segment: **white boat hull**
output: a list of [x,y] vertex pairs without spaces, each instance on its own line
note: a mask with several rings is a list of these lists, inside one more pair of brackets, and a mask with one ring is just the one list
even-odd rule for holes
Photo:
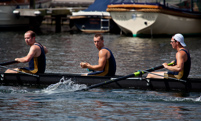
[[201,19],[191,18],[178,16],[170,15],[162,13],[147,12],[131,11],[125,11],[121,12],[117,11],[111,11],[110,13],[112,17],[112,18],[119,26],[122,30],[124,32],[127,34],[132,33],[133,36],[146,35],[156,35],[167,34],[171,35],[180,32],[178,33],[187,34],[197,34],[201,33]]

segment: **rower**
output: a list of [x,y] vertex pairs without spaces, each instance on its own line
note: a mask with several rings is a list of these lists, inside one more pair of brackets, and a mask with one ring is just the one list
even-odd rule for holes
[[104,40],[102,35],[100,34],[95,34],[94,39],[94,43],[96,47],[99,51],[99,56],[98,65],[92,65],[86,62],[81,62],[80,65],[82,68],[88,68],[88,70],[92,70],[93,72],[87,74],[83,74],[83,76],[88,76],[86,75],[91,76],[114,76],[116,71],[116,62],[114,57],[110,49],[109,49],[105,47],[104,46]]
[[46,57],[45,55],[48,51],[46,47],[41,44],[37,42],[36,41],[35,39],[36,33],[30,30],[24,34],[24,36],[26,44],[30,46],[30,49],[27,55],[27,56],[20,58],[15,58],[15,61],[22,63],[30,62],[29,63],[29,67],[27,67],[11,69],[6,70],[5,73],[16,73],[21,72],[34,74],[43,73],[45,72],[46,64]]
[[168,71],[158,72],[153,72],[153,74],[149,74],[148,73],[147,78],[165,78],[172,77],[174,78],[186,80],[190,72],[191,64],[191,60],[189,51],[185,48],[186,46],[185,42],[184,44],[184,39],[183,35],[178,33],[173,36],[170,43],[172,46],[172,48],[177,50],[176,57],[175,61],[173,66],[168,66],[168,64],[167,63],[163,63],[164,68],[168,69]]

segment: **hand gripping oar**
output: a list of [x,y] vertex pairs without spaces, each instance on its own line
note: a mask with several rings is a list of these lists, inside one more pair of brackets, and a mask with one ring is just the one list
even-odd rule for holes
[[[148,72],[150,72],[160,69],[164,68],[164,66],[162,65],[148,69],[144,71],[138,71],[132,74],[118,78],[109,80],[108,81],[104,81],[104,82],[92,85],[84,89],[81,90],[87,90],[98,87],[108,84],[115,82],[120,81],[127,78],[132,77],[134,77],[139,76]],[[168,66],[175,64],[173,63],[169,63]]]
[[12,61],[8,62],[0,63],[1,66],[10,65],[11,64],[18,63],[18,61]]

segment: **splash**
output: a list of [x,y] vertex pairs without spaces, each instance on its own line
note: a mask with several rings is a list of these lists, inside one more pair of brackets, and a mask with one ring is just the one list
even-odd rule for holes
[[201,97],[196,97],[198,98],[189,97],[191,98],[174,98],[164,99],[166,101],[181,102],[201,102]]
[[201,102],[201,96],[198,97],[192,96],[188,97],[170,97],[162,100],[167,101],[180,102]]
[[70,92],[78,90],[81,90],[87,88],[87,86],[83,84],[76,84],[70,79],[65,79],[63,76],[58,83],[54,84],[52,84],[43,90],[41,91],[43,92],[51,94],[54,93],[66,92]]
[[27,93],[28,92],[26,87],[21,87],[7,86],[0,86],[0,94],[11,93],[9,94],[22,93]]

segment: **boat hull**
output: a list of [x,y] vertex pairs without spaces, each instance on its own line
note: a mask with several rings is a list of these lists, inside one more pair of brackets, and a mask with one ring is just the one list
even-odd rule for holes
[[[40,74],[38,78],[33,76],[22,74],[1,74],[1,79],[0,84],[2,85],[13,86],[17,85],[24,86],[46,86],[57,83],[62,79],[60,78],[71,79],[74,83],[79,84],[84,84],[88,86],[89,86],[107,81],[112,81],[110,80],[120,77],[118,76],[112,77],[108,77],[88,76],[83,76],[76,74]],[[169,79],[144,79],[140,77],[138,78],[130,78],[115,82],[102,86],[100,87],[103,88],[114,88],[133,89],[143,89],[148,90],[146,89],[153,90],[163,90],[167,91],[171,90],[180,91],[201,91],[201,79],[188,79],[187,82]]]
[[82,11],[80,12],[75,12],[71,13],[73,14],[70,18],[71,23],[75,25],[80,31],[87,33],[98,33],[111,32],[115,33],[120,32],[120,30],[116,24],[112,19],[109,13],[110,12],[93,12],[95,11],[87,12]]
[[120,27],[124,33],[129,34],[131,33],[133,36],[150,35],[172,35],[176,33],[181,33],[187,35],[191,35],[200,34],[201,32],[201,2],[199,1],[188,1],[193,5],[189,6],[188,5],[190,4],[186,4],[185,1],[159,1],[161,2],[155,1],[146,1],[148,2],[140,1],[130,2],[122,0],[123,1],[112,1],[108,6],[107,11],[110,12],[112,18]]
[[113,19],[119,26],[122,30],[124,32],[127,34],[133,33],[132,34],[133,36],[148,35],[172,35],[176,33],[189,34],[200,34],[201,32],[201,19],[191,18],[179,16],[170,15],[161,13],[157,13],[151,12],[153,13],[148,12],[128,11],[126,12],[110,12]]

